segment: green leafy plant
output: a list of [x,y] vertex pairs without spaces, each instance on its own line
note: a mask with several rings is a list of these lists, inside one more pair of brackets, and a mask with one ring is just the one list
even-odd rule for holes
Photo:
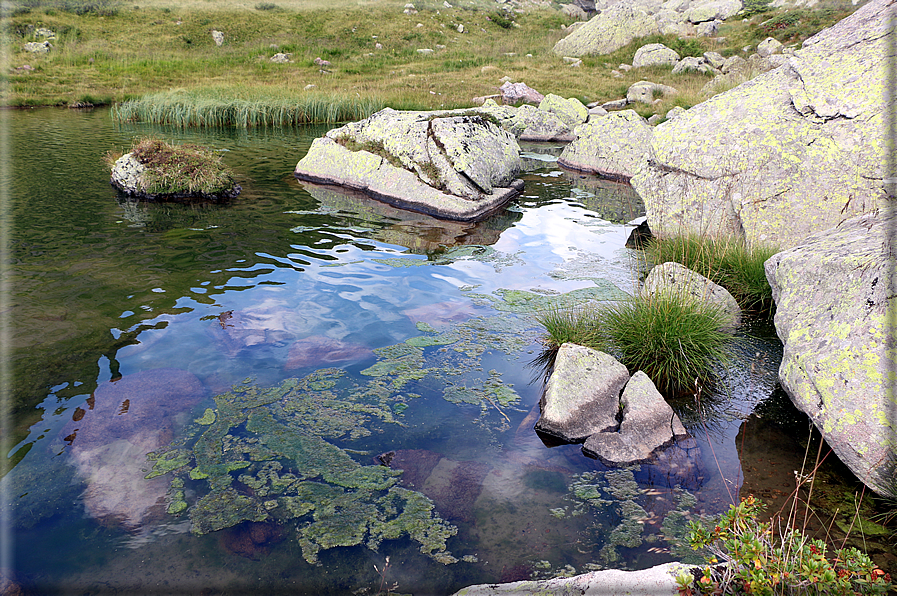
[[743,3],[743,8],[741,12],[741,17],[747,18],[773,10],[771,3],[771,0],[745,0]]
[[876,566],[866,554],[853,547],[838,549],[831,553],[823,541],[806,537],[800,530],[775,518],[773,522],[760,522],[759,517],[765,506],[762,501],[751,495],[734,505],[716,521],[706,524],[692,520],[689,524],[689,536],[692,548],[709,552],[707,564],[696,577],[685,574],[676,579],[681,596],[736,594],[754,594],[766,596],[800,594],[844,596],[886,594],[891,586],[891,577]]

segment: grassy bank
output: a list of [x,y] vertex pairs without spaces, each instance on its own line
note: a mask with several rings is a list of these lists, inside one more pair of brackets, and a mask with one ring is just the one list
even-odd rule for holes
[[[498,4],[484,0],[467,0],[450,9],[435,0],[415,1],[418,14],[403,14],[404,0],[309,2],[296,0],[260,3],[225,0],[150,1],[137,4],[78,0],[22,0],[8,5],[2,24],[8,50],[3,75],[5,102],[9,105],[61,105],[113,103],[180,88],[198,102],[238,99],[245,106],[268,104],[276,112],[291,101],[305,105],[304,112],[322,100],[332,104],[334,98],[370,109],[377,105],[426,109],[470,106],[473,97],[494,94],[505,76],[542,91],[592,102],[621,98],[630,84],[644,78],[676,87],[682,92],[661,109],[698,104],[707,76],[695,74],[673,76],[668,69],[638,69],[613,77],[610,72],[621,63],[630,63],[635,50],[646,41],[663,41],[690,55],[712,50],[730,56],[770,35],[792,44],[845,16],[852,8],[789,11],[786,21],[770,21],[772,13],[759,14],[745,22],[737,18],[721,28],[725,41],[702,38],[679,43],[675,37],[658,37],[634,42],[609,56],[586,57],[579,68],[571,67],[550,51],[555,42],[567,34],[563,27],[573,22],[558,11],[559,4],[532,7],[513,15],[498,12]],[[36,31],[43,27],[57,33],[49,54],[33,54],[23,49],[26,42],[43,40]],[[269,59],[277,52],[289,54],[290,63],[276,64]],[[210,33],[214,30],[224,32],[224,45],[217,46]],[[317,57],[332,63],[323,68],[314,62]],[[302,120],[302,114],[282,116]],[[645,114],[659,108],[644,107]]]

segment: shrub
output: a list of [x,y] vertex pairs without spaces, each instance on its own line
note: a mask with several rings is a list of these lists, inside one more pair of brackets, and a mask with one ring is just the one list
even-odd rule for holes
[[488,14],[487,18],[501,28],[508,29],[512,27],[514,22],[513,17],[504,11],[494,11]]
[[648,258],[653,264],[674,261],[708,278],[727,289],[733,296],[742,308],[761,314],[771,314],[774,305],[771,289],[765,276],[764,263],[778,251],[774,247],[758,244],[749,247],[744,241],[724,238],[720,239],[707,238],[699,235],[684,235],[659,239],[655,238],[644,247]]
[[540,322],[547,330],[546,344],[553,348],[565,342],[576,343],[612,354],[632,372],[641,370],[647,374],[663,394],[672,395],[694,388],[696,382],[700,384],[712,381],[714,365],[727,360],[726,351],[732,341],[732,336],[720,330],[723,323],[723,314],[718,307],[701,303],[689,297],[668,293],[659,293],[651,296],[639,295],[599,308],[552,312],[540,317]]
[[741,15],[743,18],[747,18],[773,10],[771,4],[771,0],[744,0]]
[[877,567],[866,554],[852,547],[835,550],[830,558],[824,542],[807,538],[797,529],[780,524],[777,533],[770,522],[760,522],[758,518],[764,507],[763,502],[749,495],[720,517],[718,521],[704,524],[693,520],[689,522],[689,536],[692,548],[709,550],[710,556],[698,579],[689,574],[676,578],[682,596],[705,594],[753,594],[767,596],[782,594],[823,594],[835,596],[886,594],[891,586],[891,577]]

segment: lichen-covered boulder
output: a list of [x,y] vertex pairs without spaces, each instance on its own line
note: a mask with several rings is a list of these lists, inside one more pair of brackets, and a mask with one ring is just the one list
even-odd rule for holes
[[315,140],[308,152],[296,165],[295,175],[300,179],[320,184],[336,185],[352,191],[359,191],[393,205],[446,219],[468,221],[479,219],[498,210],[519,193],[523,183],[515,178],[521,170],[520,151],[514,136],[488,118],[476,112],[402,112],[386,108],[368,118],[330,131],[323,137]]
[[607,114],[580,126],[575,129],[575,140],[566,146],[558,160],[558,164],[566,168],[586,172],[621,181],[628,181],[644,159],[649,146],[653,128],[642,117],[633,110],[624,110]]
[[692,23],[699,23],[717,20],[724,20],[734,15],[742,9],[742,0],[711,0],[711,1],[698,3],[690,8],[687,12],[687,18]]
[[476,110],[497,120],[502,127],[521,141],[550,142],[564,142],[573,140],[573,128],[563,121],[559,115],[553,112],[530,105],[523,105],[517,108],[499,105],[494,100],[486,100],[481,108]]
[[670,48],[660,43],[645,44],[637,50],[633,58],[632,66],[635,68],[658,65],[675,65],[680,59],[680,55]]
[[608,354],[579,345],[566,343],[559,348],[552,373],[541,401],[541,417],[535,426],[536,430],[570,442],[582,441],[597,432],[616,429],[619,423],[616,418],[619,408],[620,393],[629,379],[629,374],[625,366]]
[[685,438],[687,433],[679,418],[665,400],[649,377],[643,371],[637,371],[627,383],[619,399],[622,418],[618,429],[613,432],[601,432],[592,434],[585,442],[583,451],[609,465],[617,465],[621,466],[649,462],[657,450],[664,448],[678,439]]
[[787,248],[805,239],[810,233],[832,227],[844,219],[874,209],[883,203],[887,139],[885,99],[888,50],[896,32],[889,25],[889,0],[872,0],[847,18],[807,40],[785,66],[772,70],[717,96],[656,127],[648,158],[631,183],[645,201],[651,230],[659,236],[689,232],[716,235],[734,235]]
[[715,306],[719,308],[724,318],[723,330],[733,332],[741,322],[741,310],[734,298],[727,290],[703,276],[678,263],[672,262],[666,262],[652,268],[646,279],[642,288],[642,293],[649,296],[660,293],[668,292],[678,296],[688,297],[698,302]]
[[626,2],[620,2],[597,15],[567,36],[556,43],[552,51],[559,56],[578,56],[608,54],[622,47],[636,38],[659,33],[659,28],[654,17],[647,12]]
[[814,234],[795,247],[775,255],[766,262],[765,268],[776,305],[775,327],[785,347],[779,374],[781,384],[796,406],[809,416],[833,450],[861,481],[879,494],[897,498],[897,486],[894,482],[897,459],[897,402],[891,390],[896,384],[897,351],[893,321],[897,306],[889,283],[894,270],[893,230],[897,219],[893,213],[878,212],[857,216],[830,230]]
[[553,94],[548,94],[539,105],[540,110],[552,113],[558,116],[565,125],[571,130],[588,119],[588,109],[577,98],[571,98],[567,99]]

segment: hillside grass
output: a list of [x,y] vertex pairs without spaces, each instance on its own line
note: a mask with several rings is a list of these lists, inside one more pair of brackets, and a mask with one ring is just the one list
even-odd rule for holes
[[[726,42],[698,38],[684,43],[671,36],[637,40],[608,56],[585,57],[580,68],[571,67],[550,51],[555,42],[568,34],[562,27],[572,23],[557,10],[559,5],[533,7],[516,14],[501,13],[492,0],[466,0],[449,9],[435,0],[416,1],[419,14],[403,14],[404,0],[238,2],[234,0],[154,0],[134,3],[78,0],[21,0],[8,4],[2,23],[8,49],[2,75],[4,103],[12,106],[106,104],[180,89],[199,98],[214,96],[257,102],[272,98],[274,103],[320,98],[361,104],[423,109],[468,107],[474,97],[497,93],[503,78],[524,82],[540,91],[593,102],[622,98],[630,84],[646,78],[682,90],[676,98],[660,106],[639,108],[643,115],[678,105],[689,107],[703,100],[699,91],[709,78],[698,74],[673,76],[668,69],[634,69],[617,78],[610,73],[622,63],[630,63],[635,50],[647,41],[661,41],[693,52],[713,50],[728,56],[781,31],[783,40],[794,43],[849,13],[854,8],[764,12],[747,21],[732,19],[720,31]],[[58,33],[49,55],[31,54],[22,48],[40,26]],[[268,59],[277,52],[291,53],[292,63],[274,64]],[[213,28],[225,33],[225,44],[217,48],[211,35]],[[332,64],[322,70],[314,59],[325,59]],[[435,51],[427,56],[416,51],[424,47]],[[71,9],[97,5],[96,11]],[[776,17],[772,27],[762,23]]]

